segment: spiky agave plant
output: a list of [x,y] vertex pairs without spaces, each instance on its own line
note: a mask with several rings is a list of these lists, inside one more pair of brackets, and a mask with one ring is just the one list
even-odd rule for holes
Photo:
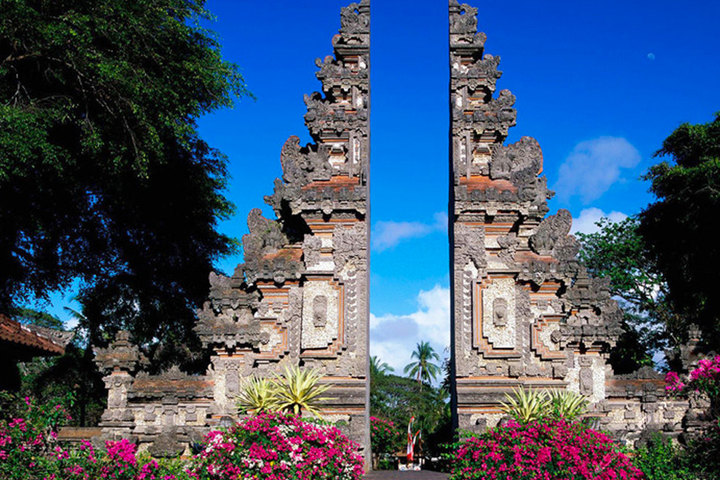
[[272,382],[267,379],[253,376],[243,384],[237,397],[237,404],[242,413],[248,412],[257,414],[263,412],[276,410],[277,399],[275,393],[275,388]]
[[556,390],[549,391],[548,395],[550,403],[550,408],[554,417],[572,421],[576,419],[587,412],[588,401],[586,397],[578,393],[565,390]]
[[528,389],[527,391],[521,388],[514,388],[512,396],[506,393],[505,395],[507,402],[501,402],[501,410],[505,413],[511,416],[520,423],[528,423],[540,420],[548,414],[550,405],[549,399],[547,393],[543,391]]
[[286,367],[283,375],[276,375],[272,381],[276,403],[275,408],[281,411],[291,412],[295,414],[300,414],[304,411],[321,418],[317,403],[327,399],[320,396],[329,389],[331,385],[321,385],[318,381],[323,377],[321,373],[315,370],[309,369],[302,369],[296,366],[291,367]]

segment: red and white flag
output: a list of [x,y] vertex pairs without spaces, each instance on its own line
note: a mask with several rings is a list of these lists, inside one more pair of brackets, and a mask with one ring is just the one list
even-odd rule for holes
[[415,419],[413,415],[410,420],[408,425],[407,440],[407,447],[406,451],[408,463],[412,463],[414,454],[414,446],[415,440],[417,436],[417,432],[413,437],[412,429]]

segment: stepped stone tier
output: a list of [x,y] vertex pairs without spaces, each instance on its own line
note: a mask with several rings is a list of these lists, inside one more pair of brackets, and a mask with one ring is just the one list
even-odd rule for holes
[[511,144],[505,144],[509,129],[516,124],[515,96],[508,90],[497,91],[500,57],[485,53],[486,34],[477,31],[477,8],[449,0],[450,95],[450,239],[452,343],[454,377],[452,397],[456,424],[462,429],[480,431],[501,421],[500,403],[514,387],[572,390],[588,397],[602,427],[631,442],[650,429],[679,433],[688,404],[665,396],[662,376],[648,368],[630,375],[614,375],[607,356],[621,333],[622,312],[610,295],[608,281],[591,277],[577,259],[579,244],[570,233],[572,218],[567,209],[548,216],[547,200],[553,196],[543,175],[543,155],[537,140],[526,136]]
[[297,136],[291,136],[281,149],[282,178],[275,180],[274,193],[264,199],[273,208],[278,219],[266,219],[259,208],[251,211],[248,218],[249,233],[243,237],[244,262],[237,267],[232,277],[210,274],[210,295],[199,313],[195,330],[205,346],[214,352],[206,376],[188,376],[176,369],[156,377],[136,373],[141,361],[138,350],[122,334],[111,348],[98,351],[97,362],[105,371],[110,400],[102,424],[107,435],[134,435],[154,452],[175,452],[205,429],[237,415],[236,397],[245,379],[253,375],[269,376],[292,364],[320,370],[331,387],[322,408],[323,418],[338,421],[353,439],[369,450],[368,365],[369,126],[370,90],[369,83],[370,3],[364,0],[341,10],[341,31],[331,39],[335,54],[316,61],[323,92],[305,96],[307,111],[304,119],[314,143],[302,146]]

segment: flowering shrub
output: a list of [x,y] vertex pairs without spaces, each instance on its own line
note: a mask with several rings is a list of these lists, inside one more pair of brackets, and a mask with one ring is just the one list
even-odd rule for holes
[[666,391],[676,393],[686,392],[690,390],[706,394],[712,402],[720,399],[720,354],[712,359],[703,359],[698,362],[698,367],[690,372],[688,379],[688,383],[684,383],[676,372],[668,372],[665,377],[666,385]]
[[308,423],[293,415],[282,413],[265,413],[248,419],[225,432],[213,431],[205,438],[205,449],[186,464],[180,460],[159,462],[137,454],[137,445],[125,439],[115,442],[106,442],[103,451],[96,452],[92,444],[86,441],[76,448],[66,449],[56,442],[57,428],[67,417],[63,406],[38,407],[28,397],[21,417],[0,421],[0,480],[246,480],[322,479],[359,480],[363,474],[362,457],[357,454],[357,446],[332,425]]
[[533,422],[521,425],[511,420],[506,426],[492,429],[478,437],[469,438],[457,445],[452,461],[451,480],[522,480],[578,480],[582,479],[605,480],[639,480],[644,478],[642,472],[633,466],[628,457],[619,451],[610,438],[577,422],[569,423],[563,420]]
[[249,418],[230,428],[227,432],[211,431],[205,439],[206,448],[193,459],[190,469],[191,476],[199,480],[220,480],[261,479],[275,480],[294,479],[301,480],[322,479],[359,480],[363,473],[363,459],[357,452],[357,445],[341,433],[339,429],[331,425],[308,423],[291,414],[273,412],[260,414]]
[[712,420],[702,433],[688,442],[686,453],[689,463],[700,478],[709,480],[720,479],[720,355],[710,359],[703,359],[698,362],[698,367],[691,371],[683,383],[677,372],[670,372],[666,373],[666,391],[673,393],[698,394],[707,397],[710,403],[706,418]]
[[152,459],[141,460],[136,455],[136,445],[126,440],[115,442],[106,442],[106,452],[96,453],[89,441],[82,442],[79,447],[72,449],[63,448],[57,441],[57,431],[70,417],[62,404],[58,403],[39,405],[33,400],[26,397],[19,405],[13,405],[14,417],[0,421],[0,479],[8,480],[178,480],[190,478],[183,472],[180,476],[167,474],[171,471],[183,471],[174,465],[162,466]]
[[58,453],[55,444],[57,436],[57,429],[70,418],[64,407],[59,403],[41,406],[37,406],[31,398],[25,397],[20,406],[16,406],[14,418],[7,419],[0,421],[0,478],[7,480],[21,479],[26,480],[34,478],[43,473]]
[[370,422],[371,444],[373,453],[377,454],[394,453],[400,446],[402,439],[401,433],[392,421],[370,416]]

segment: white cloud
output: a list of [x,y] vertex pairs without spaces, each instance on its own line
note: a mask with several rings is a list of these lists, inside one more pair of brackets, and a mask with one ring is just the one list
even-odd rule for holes
[[422,237],[430,234],[436,232],[444,231],[447,227],[447,215],[444,211],[434,214],[434,219],[433,223],[411,222],[379,221],[374,226],[371,237],[372,247],[375,251],[382,251],[395,246],[402,241],[408,239]]
[[411,360],[411,354],[419,341],[428,341],[441,358],[447,355],[445,349],[449,348],[450,334],[450,289],[438,285],[427,291],[421,290],[417,296],[418,309],[414,312],[406,315],[399,315],[387,314],[379,316],[371,314],[370,323],[370,347],[371,355],[377,356],[381,361],[389,364],[394,370],[396,374],[403,375],[403,369]]
[[621,170],[637,166],[641,159],[640,152],[624,138],[612,137],[601,137],[599,138],[578,143],[560,167],[558,180],[554,187],[560,197],[566,200],[574,196],[579,196],[582,202],[586,204],[600,197],[616,182],[620,179]]
[[596,233],[600,229],[594,224],[604,217],[608,218],[613,222],[618,222],[623,220],[629,216],[619,211],[613,211],[606,213],[600,209],[595,207],[594,207],[581,210],[579,217],[573,219],[573,223],[571,233],[583,233],[587,234]]

